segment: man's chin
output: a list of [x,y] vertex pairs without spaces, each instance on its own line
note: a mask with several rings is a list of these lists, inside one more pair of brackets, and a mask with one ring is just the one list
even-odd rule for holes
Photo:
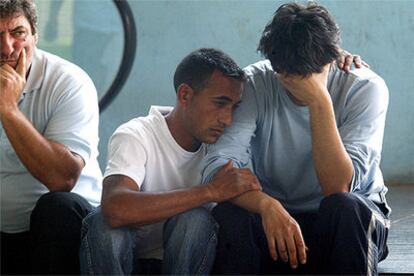
[[219,137],[220,136],[216,137],[213,137],[209,136],[211,137],[206,137],[203,141],[203,143],[208,144],[212,144],[216,143]]

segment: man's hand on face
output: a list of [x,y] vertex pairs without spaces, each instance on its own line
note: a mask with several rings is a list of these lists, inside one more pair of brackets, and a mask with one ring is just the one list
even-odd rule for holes
[[297,268],[299,264],[305,264],[307,259],[306,249],[307,250],[301,231],[300,227],[293,217],[290,216],[290,215],[278,201],[271,201],[262,208],[260,213],[262,218],[262,225],[267,238],[269,252],[273,260],[278,260],[279,258],[285,262],[289,262],[292,268]]
[[6,63],[0,66],[0,113],[2,115],[15,108],[17,108],[17,104],[24,87],[26,83],[26,52],[24,48],[23,48],[20,54],[18,62],[16,69],[14,69]]
[[222,167],[214,176],[213,180],[208,186],[213,199],[216,202],[220,202],[228,200],[238,196],[248,191],[261,190],[261,186],[255,174],[252,173],[250,169],[244,168],[233,168],[232,161],[230,161]]
[[309,106],[314,102],[319,101],[323,97],[329,96],[327,88],[328,75],[330,66],[330,63],[323,68],[323,71],[320,73],[314,73],[307,77],[288,75],[276,74],[276,76],[282,84],[291,94],[298,104]]

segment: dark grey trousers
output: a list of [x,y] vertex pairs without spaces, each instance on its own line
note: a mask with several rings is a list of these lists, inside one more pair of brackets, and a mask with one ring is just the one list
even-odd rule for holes
[[30,231],[22,233],[13,234],[1,233],[1,274],[79,274],[80,270],[79,263],[80,232],[83,219],[93,208],[84,198],[74,193],[56,192],[44,194],[38,201],[31,215]]
[[291,269],[289,265],[281,261],[273,261],[269,255],[266,237],[262,225],[260,215],[250,213],[230,203],[219,204],[213,211],[213,216],[219,224],[219,240],[213,274],[344,274],[377,275],[377,263],[388,255],[386,243],[388,232],[389,222],[380,207],[364,197],[350,193],[339,193],[327,197],[322,201],[318,212],[308,213],[291,214],[299,224],[306,244],[309,248],[306,265],[301,265],[296,269]]

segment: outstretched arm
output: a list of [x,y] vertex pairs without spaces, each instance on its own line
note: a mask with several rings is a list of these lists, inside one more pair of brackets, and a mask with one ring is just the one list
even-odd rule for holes
[[142,225],[154,223],[171,217],[178,214],[211,202],[221,202],[235,197],[248,191],[259,190],[260,186],[256,177],[250,170],[233,168],[232,163],[230,161],[220,169],[212,181],[204,185],[183,189],[161,192],[141,192],[138,187],[137,183],[129,177],[121,175],[112,175],[105,178],[103,184],[102,207],[103,213],[112,227],[118,227],[132,225]]
[[253,213],[260,214],[262,219],[262,225],[267,239],[270,256],[276,261],[280,258],[285,262],[289,262],[292,268],[297,268],[299,264],[305,264],[307,260],[306,247],[299,224],[296,221],[285,209],[278,200],[260,191],[251,191],[253,192],[248,192],[232,200],[233,203]]

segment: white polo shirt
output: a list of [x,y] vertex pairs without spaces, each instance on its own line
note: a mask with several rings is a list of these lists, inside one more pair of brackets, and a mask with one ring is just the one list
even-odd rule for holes
[[[72,191],[82,196],[94,206],[99,205],[101,194],[101,181],[102,177],[97,160],[98,153],[97,148],[99,140],[98,133],[99,116],[97,96],[96,90],[91,80],[84,71],[75,65],[56,56],[36,49],[32,59],[32,63],[28,79],[18,104],[20,110],[39,132],[46,138],[64,145],[73,152],[81,156],[86,164],[77,183]],[[47,188],[30,174],[15,152],[1,124],[0,125],[0,192],[1,214],[1,231],[8,233],[17,233],[29,230],[31,212],[40,196],[48,192]]]

